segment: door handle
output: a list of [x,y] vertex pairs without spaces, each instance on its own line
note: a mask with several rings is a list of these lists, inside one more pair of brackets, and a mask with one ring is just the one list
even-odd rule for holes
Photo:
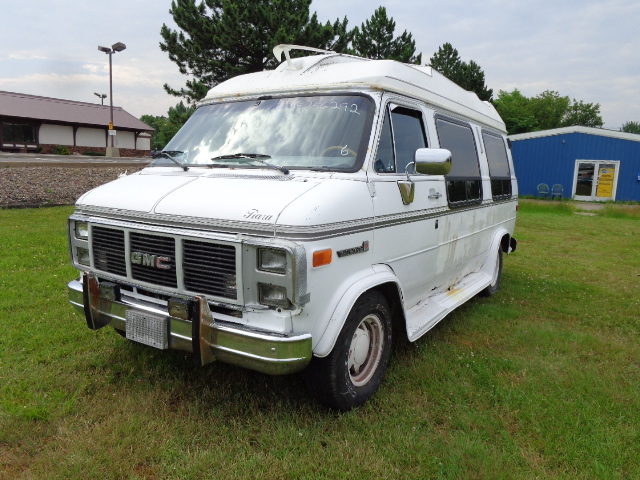
[[429,194],[428,197],[430,199],[438,199],[442,197],[442,194],[439,192],[432,189]]

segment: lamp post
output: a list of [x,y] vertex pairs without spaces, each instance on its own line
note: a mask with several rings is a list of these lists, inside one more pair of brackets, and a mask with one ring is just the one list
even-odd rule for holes
[[104,105],[104,99],[108,96],[105,94],[100,94],[96,92],[94,92],[94,95],[98,96],[101,100],[101,105]]
[[[110,116],[109,131],[113,130],[113,105],[112,82],[112,54],[126,50],[126,46],[123,42],[118,42],[109,47],[98,46],[98,50],[99,50],[109,55],[109,84],[110,92],[109,96],[110,100]],[[107,147],[106,155],[108,156],[119,157],[119,152],[114,145],[114,135],[110,133],[111,141],[111,147]]]

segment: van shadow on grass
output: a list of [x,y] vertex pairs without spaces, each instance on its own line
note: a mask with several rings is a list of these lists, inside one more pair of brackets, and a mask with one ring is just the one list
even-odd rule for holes
[[271,376],[232,365],[220,362],[199,367],[190,353],[170,350],[159,350],[121,338],[114,332],[107,332],[115,336],[112,347],[100,367],[100,373],[112,387],[139,391],[141,395],[164,392],[168,403],[167,407],[172,410],[190,410],[201,408],[210,410],[213,405],[230,415],[245,414],[253,409],[265,413],[283,408],[298,410],[307,408],[315,403],[308,393],[301,373],[281,376]]

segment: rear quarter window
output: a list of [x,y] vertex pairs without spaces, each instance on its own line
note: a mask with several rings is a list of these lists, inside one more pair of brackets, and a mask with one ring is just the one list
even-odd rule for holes
[[482,136],[489,167],[491,182],[492,196],[494,200],[499,200],[511,198],[512,194],[511,189],[511,175],[506,147],[503,137],[501,135],[486,131],[482,131]]

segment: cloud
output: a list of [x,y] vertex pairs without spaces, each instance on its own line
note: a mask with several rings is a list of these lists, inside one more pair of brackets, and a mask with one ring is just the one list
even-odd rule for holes
[[46,58],[42,54],[32,51],[16,51],[8,54],[8,58],[14,60],[41,60]]
[[[369,19],[379,4],[396,20],[396,36],[406,30],[412,34],[425,63],[444,42],[451,42],[463,59],[476,61],[485,72],[487,85],[495,91],[517,88],[530,97],[550,89],[579,100],[600,103],[606,127],[617,129],[627,120],[639,121],[637,86],[640,82],[640,64],[636,48],[640,41],[640,2],[634,0],[541,0],[526,3],[509,0],[488,0],[482,3],[454,0],[447,2],[408,2],[404,0],[381,0],[375,3],[365,0],[314,0],[310,8],[322,23],[347,16],[351,29]],[[102,8],[96,8],[97,2],[58,1],[53,9],[49,0],[11,3],[11,21],[5,21],[0,32],[0,89],[86,101],[95,101],[94,91],[108,92],[108,57],[97,50],[97,45],[110,45],[120,40],[127,45],[127,50],[114,56],[114,100],[137,117],[145,113],[164,115],[180,99],[167,95],[162,86],[166,83],[179,89],[187,79],[158,47],[162,23],[176,28],[169,13],[170,3],[151,0],[113,0]]]

